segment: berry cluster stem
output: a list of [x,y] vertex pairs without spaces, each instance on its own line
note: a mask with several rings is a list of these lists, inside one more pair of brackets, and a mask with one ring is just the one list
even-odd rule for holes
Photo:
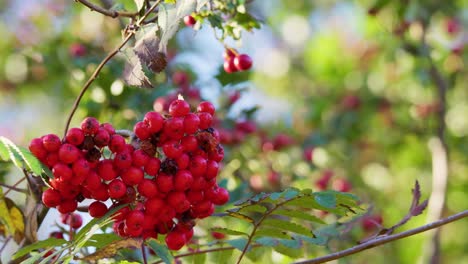
[[87,81],[83,87],[80,93],[76,99],[72,108],[72,110],[68,117],[65,128],[64,134],[64,138],[67,132],[71,122],[73,116],[76,111],[83,96],[89,87],[97,77],[101,71],[104,66],[122,49],[135,34],[141,24],[149,15],[159,4],[163,0],[159,0],[155,2],[135,24],[136,28],[135,30],[130,32],[125,38],[120,45],[110,52],[101,62]]

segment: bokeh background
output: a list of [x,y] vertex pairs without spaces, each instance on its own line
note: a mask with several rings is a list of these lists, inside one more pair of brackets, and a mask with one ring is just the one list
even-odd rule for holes
[[[406,214],[411,202],[411,189],[416,179],[421,183],[423,197],[429,197],[431,191],[432,169],[430,146],[440,122],[436,114],[439,108],[437,89],[431,77],[428,60],[417,53],[423,48],[422,37],[424,33],[434,63],[448,85],[445,123],[449,157],[449,176],[445,216],[467,209],[468,196],[468,77],[466,65],[468,61],[468,3],[462,0],[442,1],[391,1],[373,0],[351,1],[315,1],[257,0],[247,5],[249,13],[264,23],[261,29],[242,33],[242,41],[226,40],[225,44],[251,56],[254,62],[253,69],[244,73],[227,74],[222,69],[224,47],[215,37],[216,32],[205,23],[199,31],[183,26],[168,48],[169,65],[163,73],[149,76],[156,85],[152,90],[129,87],[121,79],[125,56],[121,55],[108,64],[85,96],[71,126],[77,126],[85,116],[94,116],[103,122],[111,122],[118,128],[130,129],[148,111],[161,109],[178,92],[194,102],[203,98],[214,102],[219,108],[221,135],[227,147],[222,177],[234,200],[253,192],[278,190],[288,186],[317,189],[325,188],[355,193],[367,208],[372,208],[371,216],[383,219],[383,225],[388,227],[396,223]],[[103,57],[121,41],[121,21],[92,12],[73,1],[57,0],[32,0],[16,1],[2,0],[0,5],[0,134],[23,146],[35,137],[49,133],[62,134],[71,105],[86,80]],[[342,260],[338,263],[417,263],[423,259],[429,237],[423,234],[372,249]],[[443,227],[441,239],[442,263],[468,263],[468,219]],[[351,231],[325,248],[312,246],[296,258],[309,258],[352,245],[370,233],[374,227],[357,222]],[[196,232],[200,242],[210,235],[207,228],[213,225],[237,224],[221,218],[214,218],[202,222]],[[244,261],[259,262],[289,263],[294,258],[270,252],[258,259],[252,254]],[[15,168],[1,167],[1,182],[13,185],[22,174]],[[426,214],[422,214],[398,230],[403,231],[426,223]],[[45,239],[55,223],[53,212],[40,232],[40,238]],[[24,196],[11,192],[7,195],[20,205],[24,201]],[[1,257],[4,262],[16,246],[10,245]],[[130,10],[134,8],[133,1],[116,1]],[[321,215],[325,220],[334,221],[333,216]]]

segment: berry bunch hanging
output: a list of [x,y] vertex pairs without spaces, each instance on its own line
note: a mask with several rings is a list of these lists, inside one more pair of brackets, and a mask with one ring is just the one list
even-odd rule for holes
[[231,73],[241,71],[245,71],[250,69],[253,63],[251,58],[249,55],[245,54],[239,54],[236,50],[231,48],[227,48],[223,53],[224,63],[223,65],[224,69],[227,73]]
[[[114,232],[123,237],[151,237],[156,238],[158,234],[167,234],[166,243],[171,250],[178,250],[189,242],[193,235],[194,220],[210,216],[214,211],[214,205],[224,205],[230,198],[227,190],[218,186],[216,180],[220,163],[224,156],[224,151],[219,142],[219,133],[211,127],[216,108],[209,102],[201,102],[198,106],[196,112],[191,112],[190,105],[184,100],[178,99],[171,102],[167,114],[149,112],[145,114],[143,121],[136,123],[133,130],[134,134],[129,142],[108,123],[100,124],[95,118],[89,117],[83,120],[81,127],[69,129],[63,141],[56,135],[50,134],[32,140],[29,146],[30,151],[42,162],[52,170],[54,178],[49,180],[50,188],[44,191],[42,201],[46,206],[57,208],[60,213],[65,214],[73,213],[85,198],[93,200],[88,208],[89,214],[96,218],[102,217],[112,208],[122,206],[114,215]],[[112,204],[109,209],[105,202],[110,200]]]

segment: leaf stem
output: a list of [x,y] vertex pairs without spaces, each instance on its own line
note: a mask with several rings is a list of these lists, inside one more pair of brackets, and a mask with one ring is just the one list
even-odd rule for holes
[[294,264],[315,264],[322,263],[342,258],[347,256],[352,255],[371,248],[397,240],[410,236],[412,236],[450,223],[468,217],[468,210],[466,210],[461,212],[423,226],[402,232],[400,233],[387,236],[381,236],[374,239],[350,248],[340,251],[324,256],[308,260],[297,262]]
[[107,16],[114,18],[121,17],[128,17],[132,18],[137,16],[138,12],[119,11],[106,9],[100,6],[94,4],[86,0],[74,0],[84,5],[90,9],[91,11],[95,11],[104,15]]
[[[64,138],[71,123],[71,120],[78,107],[81,100],[87,90],[99,74],[108,61],[110,61],[125,45],[135,34],[139,28],[141,24],[149,15],[159,4],[162,0],[158,0],[153,4],[139,20],[135,23],[136,28],[127,35],[120,45],[110,52],[101,62],[97,67],[91,76],[87,81],[83,87],[80,93],[76,99],[73,105],[72,110],[67,119],[64,134]],[[82,1],[84,0],[77,0]]]

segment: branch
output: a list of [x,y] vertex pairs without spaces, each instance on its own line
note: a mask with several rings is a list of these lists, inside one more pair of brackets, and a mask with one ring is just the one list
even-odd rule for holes
[[[88,80],[83,87],[80,93],[76,99],[72,108],[72,110],[68,117],[65,128],[64,134],[64,138],[67,132],[73,116],[76,111],[81,100],[83,96],[91,84],[96,79],[100,72],[107,62],[111,60],[125,45],[135,34],[139,28],[141,24],[148,16],[159,4],[162,0],[157,0],[135,24],[135,29],[128,34],[125,38],[120,45],[110,52],[101,62]],[[77,1],[83,1],[79,0]]]
[[[445,119],[446,111],[446,97],[448,86],[442,75],[436,66],[434,61],[430,53],[429,46],[427,45],[426,38],[427,29],[425,26],[423,29],[422,41],[423,55],[429,63],[429,73],[437,89],[438,98],[437,121],[437,137],[429,141],[429,146],[432,158],[432,191],[429,200],[427,220],[429,222],[440,219],[442,216],[446,201],[446,196],[448,177],[448,148],[445,137],[446,127]],[[429,239],[430,247],[427,251],[430,253],[430,263],[440,263],[440,230],[436,230]]]
[[20,183],[22,181],[25,180],[23,179],[19,182],[15,183],[15,185],[11,186],[0,182],[0,186],[10,189],[5,193],[5,195],[11,190],[22,193],[27,194],[28,192],[28,190],[23,188],[19,188],[15,186]]
[[407,237],[415,235],[429,230],[434,229],[458,220],[468,217],[468,210],[464,211],[440,220],[431,223],[426,225],[393,235],[385,236],[378,237],[373,240],[364,243],[341,251],[330,254],[325,256],[299,262],[294,263],[297,264],[316,264],[338,259],[361,252],[362,251],[384,244]]
[[114,18],[121,17],[128,17],[132,18],[138,15],[138,13],[137,12],[119,11],[106,9],[97,5],[94,4],[86,0],[75,0],[75,2],[78,2],[88,7],[91,11],[95,11],[104,15],[107,16]]

